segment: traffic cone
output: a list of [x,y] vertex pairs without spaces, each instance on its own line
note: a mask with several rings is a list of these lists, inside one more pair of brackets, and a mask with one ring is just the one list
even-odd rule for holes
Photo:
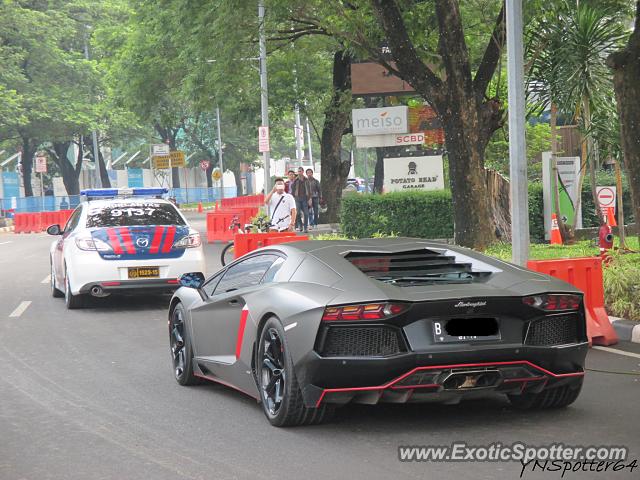
[[607,222],[609,226],[613,227],[617,226],[617,224],[614,209],[613,207],[608,207],[607,210]]
[[218,203],[216,200],[215,205],[215,211],[218,211]]
[[556,214],[552,213],[550,243],[553,244],[563,245],[561,234],[559,228]]
[[203,213],[203,208],[202,203],[200,200],[198,203],[198,207],[197,209],[198,213]]

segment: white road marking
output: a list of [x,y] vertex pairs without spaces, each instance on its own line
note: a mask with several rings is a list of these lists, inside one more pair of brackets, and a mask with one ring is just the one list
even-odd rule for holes
[[24,312],[31,304],[33,302],[29,301],[22,301],[19,305],[9,316],[10,317],[20,317]]
[[0,246],[1,245],[12,243],[12,241],[7,241],[3,242],[0,242]]
[[42,284],[46,284],[50,282],[51,278],[51,274],[47,275],[48,276],[44,278],[41,282]]
[[297,326],[297,322],[295,322],[293,323],[288,325],[284,327],[284,330],[287,331]]
[[634,358],[639,358],[640,360],[640,354],[621,350],[608,347],[600,346],[594,346],[591,348],[595,349],[605,351],[607,352]]

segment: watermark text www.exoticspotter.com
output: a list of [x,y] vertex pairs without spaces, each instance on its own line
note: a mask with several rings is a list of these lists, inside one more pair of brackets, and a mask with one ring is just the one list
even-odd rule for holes
[[504,445],[498,442],[487,445],[475,446],[469,445],[465,442],[455,442],[449,445],[429,446],[398,446],[398,459],[403,462],[505,462],[514,461],[526,464],[531,461],[566,461],[570,462],[581,461],[613,461],[626,460],[629,450],[623,446],[570,446],[559,443],[537,446],[529,445],[519,442],[509,445]]
[[559,443],[537,446],[529,445],[519,442],[509,445],[504,445],[498,442],[487,445],[476,446],[461,442],[455,442],[449,445],[429,446],[398,446],[398,459],[403,462],[519,462],[521,467],[520,478],[526,473],[538,471],[551,472],[560,472],[561,479],[569,472],[618,472],[622,471],[633,472],[638,466],[637,460],[627,460],[628,450],[625,446],[576,446]]

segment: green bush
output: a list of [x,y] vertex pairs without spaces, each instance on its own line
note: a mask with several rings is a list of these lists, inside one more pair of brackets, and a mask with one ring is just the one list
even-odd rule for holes
[[341,232],[348,237],[364,238],[379,234],[429,238],[453,238],[453,217],[451,195],[449,191],[430,191],[428,192],[395,192],[382,195],[354,195],[343,199],[341,214]]
[[[341,222],[341,230],[346,236],[357,238],[372,237],[375,233],[426,238],[453,238],[453,211],[450,191],[444,191],[412,192],[395,192],[383,195],[352,195],[342,199]],[[531,241],[544,241],[544,230],[542,184],[533,182],[529,187],[529,210]]]

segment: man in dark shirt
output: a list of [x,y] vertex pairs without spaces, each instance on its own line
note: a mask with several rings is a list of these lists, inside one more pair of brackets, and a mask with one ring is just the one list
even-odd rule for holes
[[319,205],[322,197],[321,190],[320,182],[313,176],[313,171],[310,167],[306,171],[307,176],[310,186],[312,203],[311,204],[310,223],[310,227],[317,227],[319,219]]
[[305,176],[303,167],[298,167],[298,175],[290,186],[290,192],[296,200],[296,211],[297,209],[296,227],[300,229],[304,226],[304,232],[308,232],[309,214],[309,207],[312,201],[311,196],[311,190],[309,182]]

